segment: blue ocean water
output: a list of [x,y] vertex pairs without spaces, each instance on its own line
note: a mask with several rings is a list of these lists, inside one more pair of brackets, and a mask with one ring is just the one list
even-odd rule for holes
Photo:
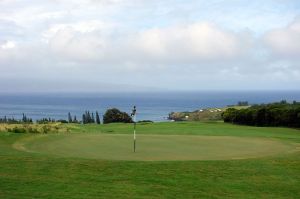
[[99,93],[87,94],[83,93],[79,94],[12,94],[0,94],[0,117],[6,116],[10,117],[21,118],[23,112],[29,117],[36,119],[47,117],[58,119],[66,119],[69,111],[73,116],[76,115],[80,120],[83,112],[87,110],[95,112],[97,110],[102,116],[108,108],[115,107],[123,111],[130,113],[133,105],[137,105],[137,120],[144,120],[163,121],[167,120],[168,114],[173,111],[192,111],[203,108],[214,107],[220,107],[235,104],[239,101],[247,101],[251,104],[273,102],[282,100],[293,101],[293,100],[300,101],[300,91],[219,91],[205,91],[201,92],[182,92],[130,93]]

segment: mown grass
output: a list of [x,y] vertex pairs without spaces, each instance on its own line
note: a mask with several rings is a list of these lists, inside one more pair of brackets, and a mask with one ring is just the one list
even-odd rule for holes
[[[153,162],[133,161],[108,161],[73,158],[62,158],[32,153],[28,153],[16,150],[12,146],[18,139],[33,135],[28,134],[0,133],[0,198],[296,198],[300,197],[300,153],[296,152],[285,156],[271,157],[243,160],[207,161],[159,161]],[[138,125],[138,133],[149,134],[165,134],[222,135],[252,137],[267,137],[292,141],[300,144],[300,131],[286,128],[260,128],[241,126],[219,123],[158,123],[156,124]],[[75,125],[71,127],[71,132],[76,133],[83,131],[87,133],[91,132],[114,133],[131,133],[133,127],[129,124],[98,125],[90,125],[85,126]]]
[[[300,131],[296,129],[275,127],[258,127],[248,126],[234,125],[226,123],[220,122],[163,122],[161,123],[147,123],[137,124],[137,134],[146,134],[169,135],[196,135],[221,136],[262,137],[282,138],[290,139],[294,139],[298,140]],[[70,132],[98,133],[121,134],[132,134],[133,130],[133,124],[124,124],[119,123],[115,124],[96,125],[92,124],[86,125],[82,125],[76,124],[68,125]]]
[[282,142],[275,139],[246,137],[224,136],[172,135],[138,135],[137,150],[133,154],[133,136],[126,134],[108,134],[94,133],[84,134],[57,134],[33,136],[29,138],[20,140],[13,145],[17,149],[36,153],[47,154],[51,154],[55,156],[66,157],[77,157],[81,158],[115,160],[159,161],[188,160],[217,160],[238,159],[255,158],[260,157],[286,155],[296,150],[300,145],[297,145],[292,142]]

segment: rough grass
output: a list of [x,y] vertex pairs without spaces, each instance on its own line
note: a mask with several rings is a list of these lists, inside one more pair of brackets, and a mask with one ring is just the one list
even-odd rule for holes
[[[108,161],[92,159],[54,157],[55,156],[36,153],[30,153],[14,149],[12,145],[19,140],[33,136],[29,134],[0,133],[0,198],[103,198],[245,198],[299,198],[300,192],[300,153],[296,152],[286,155],[240,160],[198,161],[157,161],[153,162],[137,161]],[[241,126],[219,123],[163,123],[159,124],[138,125],[138,133],[147,135],[154,134],[200,135],[231,136],[247,138],[254,137],[278,139],[284,142],[300,143],[300,134],[298,130],[283,128],[260,128]],[[82,126],[73,124],[70,128],[73,133],[86,132],[120,134],[130,134],[133,126],[125,124],[115,124],[98,126],[92,125]]]
[[4,123],[0,124],[0,132],[4,132],[23,133],[35,133],[39,134],[56,133],[62,133],[69,132],[69,128],[68,125],[63,125],[62,123],[56,122],[58,123],[39,124],[6,124]]

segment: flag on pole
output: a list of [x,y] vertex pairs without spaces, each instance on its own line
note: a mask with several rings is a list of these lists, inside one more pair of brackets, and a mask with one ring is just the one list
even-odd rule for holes
[[134,129],[133,136],[134,142],[133,145],[134,143],[133,149],[135,153],[136,149],[136,106],[134,106],[132,111],[131,116],[133,120],[134,124]]

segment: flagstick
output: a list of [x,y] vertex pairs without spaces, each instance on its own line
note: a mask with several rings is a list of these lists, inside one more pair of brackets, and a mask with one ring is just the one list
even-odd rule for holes
[[134,144],[133,142],[134,146],[133,145],[134,149],[134,153],[136,150],[136,106],[134,106],[132,111],[131,116],[133,120],[134,124],[134,133],[133,137],[134,135],[133,140],[134,138]]
[[136,123],[134,120],[134,153],[136,150]]

